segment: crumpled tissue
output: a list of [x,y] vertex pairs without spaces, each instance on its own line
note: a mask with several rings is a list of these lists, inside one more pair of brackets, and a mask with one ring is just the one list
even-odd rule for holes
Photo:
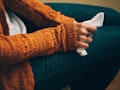
[[[104,18],[104,12],[100,12],[96,14],[92,19],[85,21],[82,22],[84,23],[94,25],[94,26],[99,27],[103,26]],[[79,48],[76,50],[77,54],[78,52],[80,56],[84,56],[88,55],[87,51],[86,50],[82,48]]]

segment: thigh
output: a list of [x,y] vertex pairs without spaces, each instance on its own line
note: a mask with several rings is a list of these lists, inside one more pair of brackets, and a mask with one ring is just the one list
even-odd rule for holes
[[[84,63],[84,62],[87,63],[91,62],[93,63],[108,62],[112,61],[116,62],[117,61],[115,60],[120,61],[120,56],[119,58],[120,52],[120,27],[114,26],[103,26],[105,27],[98,28],[97,32],[94,33],[93,38],[93,42],[89,45],[91,46],[87,49],[88,55],[82,58],[84,59],[80,60]],[[109,58],[109,61],[105,60],[105,56],[106,57]],[[104,59],[98,60],[100,58],[104,58]]]
[[[117,62],[107,62],[107,63],[102,65],[101,67],[99,66],[95,68],[87,73],[81,78],[77,78],[79,79],[75,81],[71,84],[71,89],[74,90],[106,90],[107,87],[111,82],[112,81],[119,70],[120,65],[120,61],[115,61]],[[109,58],[105,58],[107,59],[103,59],[105,60],[109,60]]]
[[89,60],[88,58],[92,58],[94,59],[95,57],[98,58],[96,57],[101,57],[114,54],[115,52],[115,54],[120,52],[120,27],[114,26],[103,26],[105,27],[98,28],[97,32],[95,32],[93,37],[93,41],[90,45],[90,46],[87,50],[87,51],[89,55],[85,57],[88,61]]
[[45,90],[58,90],[68,84],[69,84],[82,77],[83,75],[91,70],[96,67],[101,67],[104,63],[113,62],[113,61],[116,62],[120,59],[120,41],[119,43],[120,37],[120,27],[110,26],[106,27],[103,27],[98,29],[98,30],[94,35],[93,42],[91,43],[89,48],[87,49],[88,55],[84,57],[79,56],[75,51],[64,53],[56,53],[52,55],[49,56],[32,58],[31,60],[31,64],[33,71],[33,72],[35,79],[35,90],[40,90],[38,89]]

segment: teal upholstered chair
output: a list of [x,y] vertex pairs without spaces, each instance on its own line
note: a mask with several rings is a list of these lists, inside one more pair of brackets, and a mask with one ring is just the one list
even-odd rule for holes
[[[64,53],[56,53],[52,55],[44,57],[40,57],[32,58],[35,60],[31,60],[31,64],[33,68],[33,72],[35,76],[36,83],[35,88],[35,90],[58,90],[72,83],[76,80],[84,77],[85,74],[95,68],[99,66],[99,67],[104,66],[104,64],[110,63],[113,59],[110,59],[114,56],[112,54],[109,58],[109,59],[104,60],[103,56],[96,60],[95,58],[96,58],[102,55],[103,54],[98,52],[103,52],[104,55],[105,54],[107,50],[105,52],[98,47],[100,47],[102,41],[99,36],[97,39],[96,38],[92,39],[94,40],[93,42],[89,49],[87,49],[89,55],[85,57],[80,57],[75,51]],[[105,14],[105,16],[104,27],[107,28],[116,28],[116,30],[120,30],[120,14],[118,11],[108,8],[97,6],[85,5],[79,4],[61,3],[45,3],[50,6],[57,11],[59,11],[68,16],[73,17],[78,21],[82,21],[90,19],[97,13],[100,12],[104,12]],[[119,49],[120,50],[120,48],[118,48],[116,45],[115,49],[110,49],[109,51],[115,52],[116,51]],[[113,77],[117,71],[119,69],[115,70],[114,69],[112,76],[110,74],[109,76]],[[119,53],[116,53],[116,58],[114,59],[120,58],[119,55]],[[100,42],[96,43],[94,43],[95,40],[98,40],[99,38]],[[97,33],[101,33],[99,31],[99,29]],[[100,49],[98,51],[97,48],[98,48]],[[118,45],[120,46],[120,42]],[[107,47],[112,48],[108,46],[105,47]],[[112,35],[112,31],[111,34],[109,35]],[[105,27],[105,26],[109,26],[107,27]],[[115,34],[118,35],[118,34],[119,33]],[[92,90],[94,89],[89,89]],[[82,88],[81,90],[83,90]],[[120,33],[119,34],[120,36]],[[112,41],[112,38],[111,39]],[[93,51],[95,52],[92,52]],[[39,68],[36,68],[37,67]]]

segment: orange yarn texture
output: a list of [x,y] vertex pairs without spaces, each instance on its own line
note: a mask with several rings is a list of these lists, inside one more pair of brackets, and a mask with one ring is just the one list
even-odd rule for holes
[[[32,58],[30,57],[43,56],[50,55],[56,52],[63,51],[74,50],[75,48],[75,39],[76,37],[73,23],[74,19],[63,15],[59,12],[57,12],[50,7],[42,3],[38,0],[0,0],[0,70],[0,90],[34,90],[34,78],[30,64],[28,59]],[[24,17],[34,24],[38,27],[42,27],[43,29],[38,30],[34,32],[26,34],[18,34],[13,36],[9,36],[9,29],[6,21],[5,14],[5,9],[7,9]]]

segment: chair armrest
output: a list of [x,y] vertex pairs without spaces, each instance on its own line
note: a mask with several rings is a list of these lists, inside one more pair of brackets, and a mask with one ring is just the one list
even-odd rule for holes
[[59,11],[64,14],[68,16],[73,17],[78,21],[82,21],[90,19],[96,14],[99,12],[104,12],[105,14],[104,26],[105,25],[115,25],[120,26],[120,12],[117,11],[111,8],[104,7],[102,6],[98,6],[88,5],[80,4],[64,3],[45,3],[50,6],[57,11]]

